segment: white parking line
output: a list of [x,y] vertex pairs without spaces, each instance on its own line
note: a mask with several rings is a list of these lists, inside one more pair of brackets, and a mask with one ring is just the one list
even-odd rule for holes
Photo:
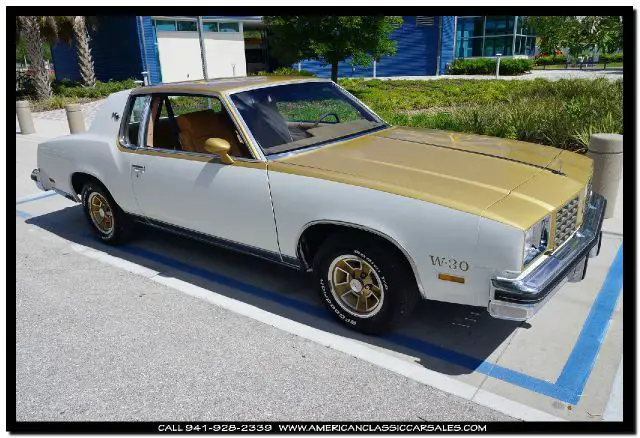
[[604,421],[623,421],[623,360],[621,359],[612,387],[611,394],[602,417]]
[[522,420],[531,421],[566,421],[561,418],[483,390],[476,391],[477,387],[461,382],[453,378],[361,344],[351,339],[314,328],[288,319],[243,302],[194,285],[173,277],[166,276],[159,272],[109,254],[78,244],[71,244],[72,249],[86,256],[118,268],[137,274],[186,294],[203,300],[228,310],[322,345],[358,358],[421,383]]

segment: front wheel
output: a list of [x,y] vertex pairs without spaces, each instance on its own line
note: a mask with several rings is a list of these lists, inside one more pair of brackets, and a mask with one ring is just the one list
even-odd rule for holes
[[334,316],[345,325],[362,332],[372,334],[380,334],[388,331],[409,315],[416,303],[419,296],[413,274],[406,262],[398,253],[387,244],[374,239],[365,239],[338,236],[328,238],[322,245],[314,259],[314,278],[322,299]]

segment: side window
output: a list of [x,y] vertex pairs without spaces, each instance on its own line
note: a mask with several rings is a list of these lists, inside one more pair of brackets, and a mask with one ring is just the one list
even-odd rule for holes
[[136,96],[131,104],[129,113],[125,122],[126,126],[124,134],[126,144],[134,146],[138,146],[138,137],[140,126],[144,113],[145,106],[150,96]]
[[147,128],[145,140],[145,147],[150,148],[176,150],[209,154],[203,146],[208,138],[222,138],[230,143],[230,155],[240,158],[252,158],[249,150],[239,134],[233,121],[218,98],[212,96],[156,94],[152,99],[150,106],[149,124]]

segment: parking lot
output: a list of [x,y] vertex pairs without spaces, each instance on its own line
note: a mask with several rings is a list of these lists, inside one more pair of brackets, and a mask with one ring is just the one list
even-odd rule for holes
[[17,419],[118,420],[156,419],[322,419],[559,420],[596,421],[621,417],[621,408],[610,394],[621,384],[623,299],[622,294],[622,193],[615,219],[606,220],[600,257],[590,259],[587,276],[582,283],[569,283],[530,321],[523,323],[492,319],[484,309],[436,302],[422,302],[407,323],[380,339],[352,332],[335,323],[303,274],[257,259],[143,227],[134,242],[114,249],[92,238],[80,206],[52,192],[39,192],[28,176],[36,165],[36,149],[40,136],[16,136],[16,189],[17,277],[16,299]]

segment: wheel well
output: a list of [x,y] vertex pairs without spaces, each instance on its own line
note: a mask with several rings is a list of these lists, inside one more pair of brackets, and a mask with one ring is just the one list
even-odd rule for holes
[[72,175],[71,180],[72,187],[76,195],[80,197],[83,186],[87,183],[93,181],[103,185],[100,180],[92,175],[85,173],[77,172]]
[[405,262],[417,283],[416,273],[408,257],[399,247],[397,243],[386,237],[371,231],[344,224],[317,223],[304,230],[299,239],[297,250],[299,256],[308,269],[312,266],[314,256],[324,241],[330,236],[338,234],[347,234],[350,236],[358,236],[364,239],[374,240],[380,244],[385,246],[391,251],[395,253],[396,257]]

